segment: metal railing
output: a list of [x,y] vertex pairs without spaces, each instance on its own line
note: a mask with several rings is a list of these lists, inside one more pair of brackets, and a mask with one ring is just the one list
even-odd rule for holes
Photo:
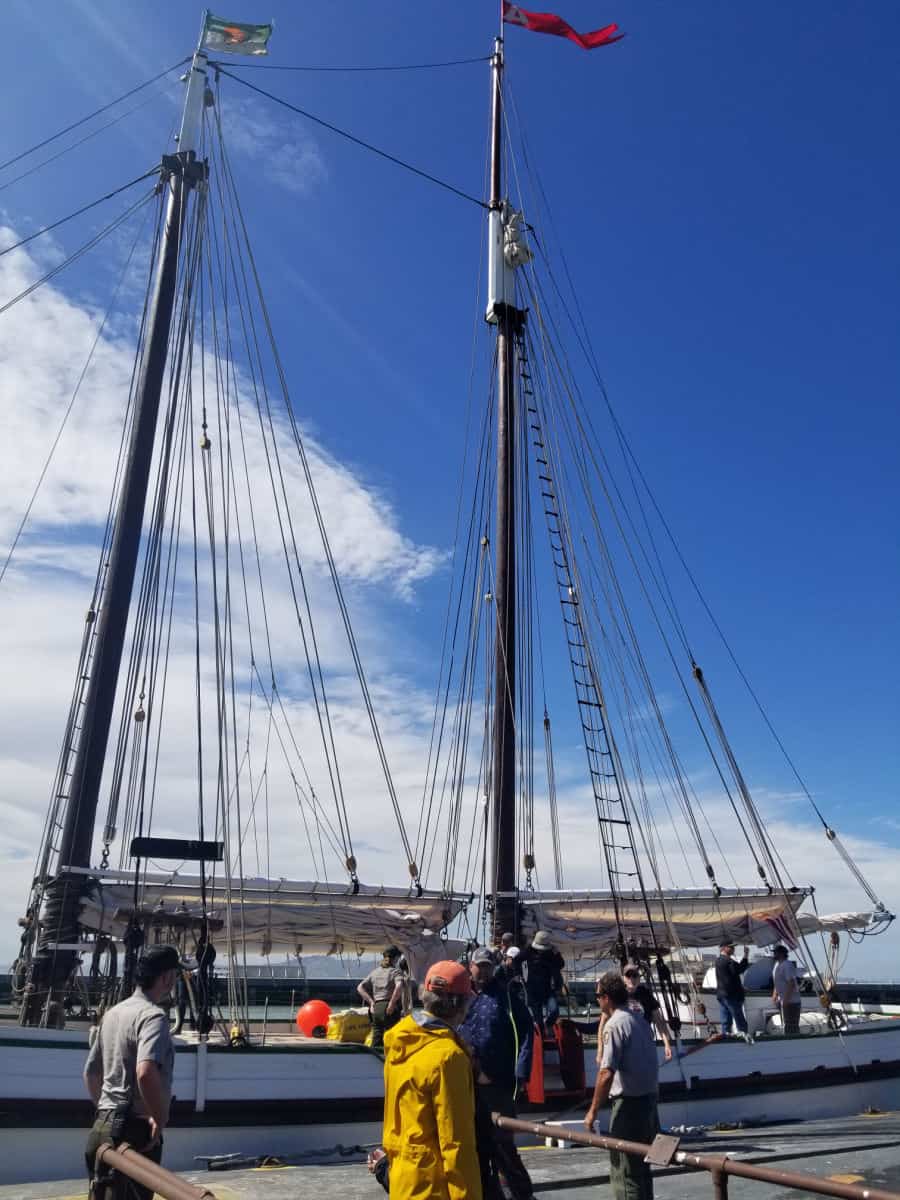
[[[146,1157],[124,1142],[116,1148],[110,1143],[103,1143],[96,1152],[95,1171],[99,1177],[102,1168],[112,1169],[156,1193],[160,1200],[216,1200],[215,1194],[207,1187],[198,1187],[181,1179],[176,1175]],[[99,1198],[106,1194],[100,1189]]]
[[653,1144],[638,1143],[563,1127],[508,1118],[494,1112],[492,1116],[496,1126],[516,1132],[528,1133],[541,1137],[641,1156],[654,1165],[665,1167],[673,1164],[690,1169],[710,1171],[715,1200],[728,1200],[728,1177],[732,1175],[768,1183],[784,1188],[803,1190],[845,1200],[900,1200],[900,1194],[862,1185],[847,1184],[810,1174],[780,1170],[739,1161],[724,1155],[702,1155],[680,1149],[678,1138],[660,1134]]

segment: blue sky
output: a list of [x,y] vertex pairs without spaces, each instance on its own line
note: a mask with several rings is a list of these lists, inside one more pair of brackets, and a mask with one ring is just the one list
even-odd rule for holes
[[[561,40],[508,30],[509,80],[555,217],[613,403],[682,549],[806,780],[837,827],[883,845],[887,864],[900,844],[898,728],[898,385],[897,90],[895,61],[900,12],[894,4],[744,5],[560,1],[557,9],[579,29],[617,21],[629,36],[620,44],[588,54]],[[451,544],[472,340],[481,213],[223,80],[224,106],[235,105],[246,133],[238,172],[298,411],[321,445],[386,502],[409,542],[445,551]],[[200,13],[181,1],[131,7],[103,0],[13,2],[16,49],[2,85],[18,119],[4,125],[0,157],[4,159],[187,54],[194,44]],[[247,78],[469,191],[481,193],[488,98],[487,65],[382,75],[245,71]],[[269,63],[329,65],[425,62],[487,55],[495,28],[495,4],[473,0],[447,5],[349,3],[310,7],[269,1],[262,8],[222,9],[231,19],[276,19]],[[55,218],[154,164],[175,115],[175,104],[161,98],[59,162],[0,193],[6,223],[23,230]],[[383,600],[380,655],[392,641],[395,665],[427,692],[432,684],[448,575],[434,569],[409,598]],[[794,785],[708,631],[698,620],[695,639],[739,753],[756,787],[777,796]],[[91,259],[65,286],[106,296],[110,267]],[[59,236],[68,249],[88,222]],[[787,820],[806,820],[792,804]]]

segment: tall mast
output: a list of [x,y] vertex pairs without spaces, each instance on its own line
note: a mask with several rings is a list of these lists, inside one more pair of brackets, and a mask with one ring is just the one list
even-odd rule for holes
[[502,97],[503,39],[496,38],[492,63],[492,120],[487,321],[497,326],[497,497],[494,588],[496,628],[492,768],[492,797],[490,831],[492,854],[491,888],[494,906],[493,921],[495,935],[508,931],[518,934],[518,906],[516,889],[516,550],[515,469],[518,418],[515,393],[516,343],[526,315],[515,306],[514,258],[507,244],[510,235],[515,239],[517,226],[502,193]]
[[86,690],[63,820],[55,877],[46,884],[41,922],[41,933],[20,1015],[22,1024],[61,1024],[62,1000],[68,980],[76,964],[81,891],[86,878],[69,869],[89,867],[98,801],[136,569],[176,292],[180,249],[189,193],[206,171],[197,161],[206,84],[207,55],[202,48],[203,35],[190,67],[177,154],[162,157],[162,184],[168,191],[166,213],[148,319],[146,340],[135,398],[133,422],[115,518],[105,584],[98,613],[87,616],[97,622],[92,665]]

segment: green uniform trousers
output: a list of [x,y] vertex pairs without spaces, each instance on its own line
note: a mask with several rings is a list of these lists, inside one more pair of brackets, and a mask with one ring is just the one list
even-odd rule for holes
[[384,1033],[395,1025],[401,1019],[402,1013],[398,1007],[392,1014],[387,1013],[388,1000],[375,1001],[371,1014],[373,1033],[372,1048],[382,1050]]
[[115,1138],[113,1132],[116,1114],[110,1111],[98,1111],[95,1121],[89,1133],[85,1150],[85,1160],[89,1178],[92,1182],[93,1190],[90,1194],[94,1200],[153,1200],[153,1191],[106,1167],[101,1167],[99,1177],[95,1172],[95,1156],[101,1144],[110,1142],[116,1145],[125,1142],[159,1165],[162,1157],[162,1140],[150,1149],[144,1150],[150,1138],[150,1124],[145,1118],[129,1116],[119,1123],[121,1130]]
[[[652,1143],[659,1130],[656,1093],[639,1096],[621,1096],[613,1098],[609,1130],[610,1136],[641,1143]],[[615,1200],[653,1200],[653,1185],[650,1167],[644,1163],[642,1155],[632,1155],[610,1150],[610,1156],[612,1189]]]

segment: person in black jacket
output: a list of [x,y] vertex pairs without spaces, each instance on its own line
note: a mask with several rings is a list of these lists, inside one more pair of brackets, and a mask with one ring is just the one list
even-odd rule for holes
[[726,1036],[730,1035],[733,1025],[746,1039],[748,1032],[748,1027],[744,1007],[745,991],[741,977],[749,966],[748,947],[744,946],[743,957],[739,962],[734,961],[735,948],[733,943],[727,941],[720,946],[720,955],[716,962],[716,994],[719,1002],[722,1034]]

